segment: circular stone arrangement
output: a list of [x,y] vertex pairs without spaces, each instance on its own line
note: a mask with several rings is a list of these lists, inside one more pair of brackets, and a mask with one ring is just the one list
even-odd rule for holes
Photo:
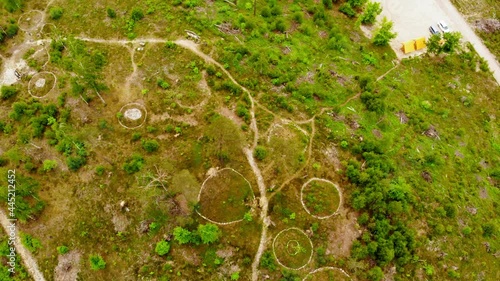
[[36,98],[43,98],[53,91],[55,87],[57,80],[56,76],[51,72],[39,72],[34,75],[30,80],[28,84],[28,93],[32,96]]
[[146,119],[147,115],[147,111],[143,104],[137,103],[130,103],[125,105],[120,109],[119,114],[118,120],[120,124],[124,127],[128,129],[133,129],[141,127],[144,123]]
[[305,278],[301,281],[348,281],[352,280],[348,274],[343,270],[339,268],[331,267],[324,267],[312,271],[304,277]]
[[325,179],[315,178],[311,178],[302,186],[300,195],[301,203],[306,212],[317,219],[326,219],[331,217],[337,213],[342,203],[342,194],[338,186],[330,181]]
[[209,221],[216,224],[225,225],[236,223],[242,221],[244,214],[251,210],[250,204],[255,198],[251,185],[245,177],[235,170],[231,168],[224,168],[209,176],[203,183],[198,196],[199,208],[197,212],[200,216]]
[[313,246],[312,242],[306,234],[301,229],[294,227],[285,229],[277,234],[273,241],[272,248],[278,264],[288,269],[299,270],[305,267],[311,261],[313,253]]
[[43,20],[44,15],[42,11],[36,10],[32,10],[23,14],[22,14],[18,20],[18,25],[21,30],[26,32],[30,32],[35,31],[38,27],[38,26]]

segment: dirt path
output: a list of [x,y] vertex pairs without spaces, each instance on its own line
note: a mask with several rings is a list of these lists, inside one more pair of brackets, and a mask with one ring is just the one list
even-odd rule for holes
[[[22,261],[30,275],[35,281],[46,281],[43,275],[39,269],[36,261],[28,250],[24,246],[21,242],[21,239],[16,231],[16,238],[15,242],[16,254],[20,256]],[[0,210],[0,222],[6,233],[10,232],[8,228],[10,224],[9,220],[7,216],[3,210]]]

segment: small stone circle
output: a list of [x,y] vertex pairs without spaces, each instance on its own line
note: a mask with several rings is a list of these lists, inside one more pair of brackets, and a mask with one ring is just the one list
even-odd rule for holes
[[[55,87],[57,82],[57,78],[54,73],[45,71],[37,73],[32,77],[28,83],[28,93],[35,98],[43,98],[53,91]],[[52,76],[53,78],[52,87],[47,92],[40,96],[36,95],[32,92],[32,89],[38,89],[42,88],[46,86],[47,82],[47,76]],[[46,78],[42,78],[45,76]]]
[[[144,105],[143,105],[139,103],[130,103],[123,105],[119,112],[123,114],[124,120],[121,120],[119,117],[118,120],[121,126],[128,129],[135,129],[140,127],[145,123],[147,115],[147,111]],[[128,125],[121,121],[136,121],[141,120],[142,118],[142,123],[141,121],[138,125],[132,126]]]
[[32,10],[23,14],[19,17],[18,22],[19,29],[25,32],[32,32],[36,30],[39,24],[43,21],[44,15],[43,11],[37,10]]

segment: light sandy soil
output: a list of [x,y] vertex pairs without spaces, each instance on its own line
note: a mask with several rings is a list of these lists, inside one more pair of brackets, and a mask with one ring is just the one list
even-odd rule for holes
[[500,85],[500,66],[493,55],[486,47],[481,40],[449,0],[374,0],[381,3],[383,8],[382,14],[378,18],[379,22],[384,16],[395,23],[393,29],[398,33],[397,37],[391,42],[391,46],[394,50],[399,58],[403,58],[417,55],[420,53],[414,52],[406,55],[401,51],[402,42],[421,37],[430,37],[429,27],[433,24],[436,25],[438,21],[443,20],[447,23],[452,31],[459,31],[463,36],[463,41],[469,41],[474,47],[480,56],[482,56],[488,63],[495,79]]

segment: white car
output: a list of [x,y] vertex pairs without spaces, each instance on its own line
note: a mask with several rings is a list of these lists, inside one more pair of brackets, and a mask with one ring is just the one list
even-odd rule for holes
[[448,25],[443,21],[439,21],[438,24],[439,28],[445,33],[451,32],[450,31],[450,29]]

